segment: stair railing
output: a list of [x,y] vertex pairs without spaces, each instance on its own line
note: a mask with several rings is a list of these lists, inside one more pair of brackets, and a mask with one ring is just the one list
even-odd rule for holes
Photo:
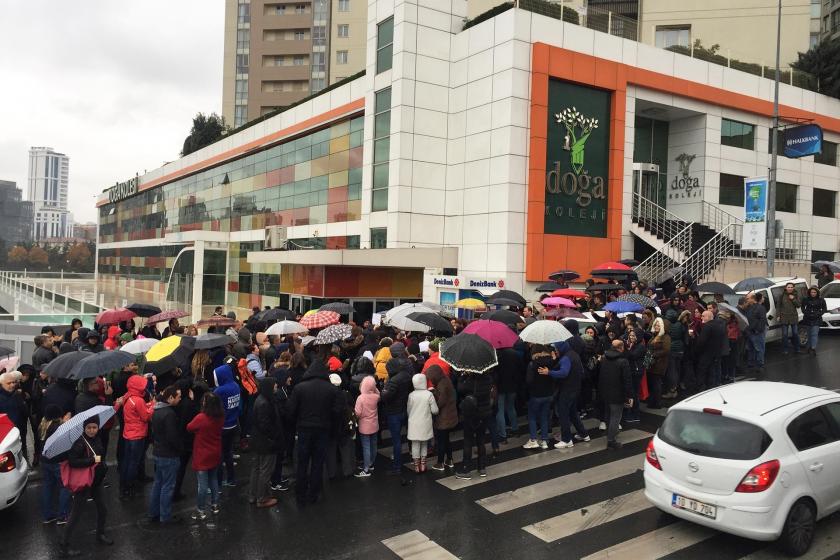
[[632,207],[632,220],[647,231],[662,238],[666,243],[677,236],[684,228],[688,221],[681,217],[669,211],[655,202],[643,196],[638,192],[633,192]]
[[690,255],[681,265],[683,271],[675,277],[677,283],[686,275],[699,282],[710,272],[715,269],[721,260],[733,255],[736,245],[740,244],[743,225],[739,224],[730,224],[722,229],[714,236]]
[[692,227],[690,223],[681,230],[667,243],[657,251],[656,251],[634,268],[639,278],[652,282],[656,282],[659,277],[667,270],[681,263],[691,251]]

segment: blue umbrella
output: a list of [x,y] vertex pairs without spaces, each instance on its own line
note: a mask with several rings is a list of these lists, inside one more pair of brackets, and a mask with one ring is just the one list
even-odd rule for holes
[[104,425],[115,413],[113,406],[99,405],[76,414],[69,420],[61,425],[46,441],[42,453],[45,458],[52,458],[70,450],[73,445],[83,434],[85,423],[91,418],[98,416],[98,422],[100,427]]
[[605,310],[615,313],[623,313],[642,312],[645,308],[638,303],[630,301],[615,301],[606,303]]

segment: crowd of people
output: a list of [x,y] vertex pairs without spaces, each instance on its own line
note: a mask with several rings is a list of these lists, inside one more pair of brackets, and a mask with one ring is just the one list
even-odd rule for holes
[[[247,500],[257,508],[272,508],[293,482],[297,504],[302,508],[320,500],[324,478],[371,478],[377,466],[396,476],[404,473],[402,432],[407,435],[412,470],[420,476],[429,469],[465,479],[487,476],[488,460],[518,435],[529,452],[569,448],[591,440],[582,418],[597,417],[610,449],[620,448],[619,429],[640,421],[640,402],[655,410],[665,402],[733,381],[738,372],[763,369],[766,310],[760,291],[741,298],[736,308],[749,322],[741,327],[734,312],[719,307],[720,297],[706,303],[685,283],[655,307],[621,317],[607,310],[596,322],[584,325],[573,319],[562,321],[572,337],[549,345],[526,344],[520,339],[510,347],[497,349],[498,365],[482,374],[456,370],[439,355],[442,339],[427,333],[403,332],[383,324],[353,323],[350,337],[329,345],[306,344],[300,335],[266,336],[267,324],[256,319],[258,311],[238,329],[227,330],[231,343],[211,350],[196,350],[189,360],[166,371],[145,372],[143,356],[122,369],[80,382],[50,378],[48,364],[61,353],[115,351],[137,337],[160,338],[194,332],[172,320],[162,334],[151,324],[137,331],[133,321],[86,330],[78,319],[60,335],[48,327],[36,338],[31,363],[8,367],[0,376],[0,413],[8,414],[24,435],[32,431],[34,463],[42,469],[41,512],[43,523],[65,525],[58,542],[62,557],[79,555],[71,545],[75,526],[88,501],[96,507],[98,542],[109,546],[113,541],[104,533],[106,512],[103,491],[107,480],[117,485],[121,501],[143,497],[142,485],[152,483],[146,494],[148,523],[166,525],[180,522],[171,505],[193,493],[183,486],[188,469],[196,473],[194,521],[221,514],[220,493],[238,486],[241,454],[251,455]],[[824,302],[815,287],[802,302],[790,283],[776,305],[785,331],[785,351],[799,351],[798,309],[809,327],[808,351],[815,351]],[[117,415],[101,426],[97,415],[86,421],[83,434],[66,454],[49,458],[40,455],[44,442],[73,415],[101,404],[113,405]],[[63,485],[62,462],[72,469],[94,469],[90,485],[73,494]],[[580,300],[582,308],[596,310],[625,292],[615,289]],[[539,317],[535,307],[526,305],[510,328],[518,333]],[[463,431],[463,461],[456,469],[450,435],[459,426]],[[389,439],[393,456],[377,461],[377,449]],[[110,451],[117,458],[117,474],[108,475],[106,461]],[[451,319],[455,335],[462,331],[470,321]],[[627,286],[627,292],[652,293],[639,283]],[[527,426],[519,426],[519,415],[527,414]],[[149,454],[154,471],[147,472]]]

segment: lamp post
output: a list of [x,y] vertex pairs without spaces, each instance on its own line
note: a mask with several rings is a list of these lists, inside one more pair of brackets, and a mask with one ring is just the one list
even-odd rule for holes
[[773,277],[775,256],[776,240],[775,206],[778,148],[779,106],[780,60],[780,44],[782,0],[778,0],[776,56],[774,86],[773,123],[771,131],[772,146],[767,199],[767,232],[766,236],[767,242],[767,277]]

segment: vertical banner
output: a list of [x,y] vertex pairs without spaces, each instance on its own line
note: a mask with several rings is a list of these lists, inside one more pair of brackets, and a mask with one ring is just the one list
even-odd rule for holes
[[768,181],[766,177],[744,178],[744,209],[745,215],[741,245],[741,249],[766,250],[767,246],[766,238],[767,226],[767,203]]

